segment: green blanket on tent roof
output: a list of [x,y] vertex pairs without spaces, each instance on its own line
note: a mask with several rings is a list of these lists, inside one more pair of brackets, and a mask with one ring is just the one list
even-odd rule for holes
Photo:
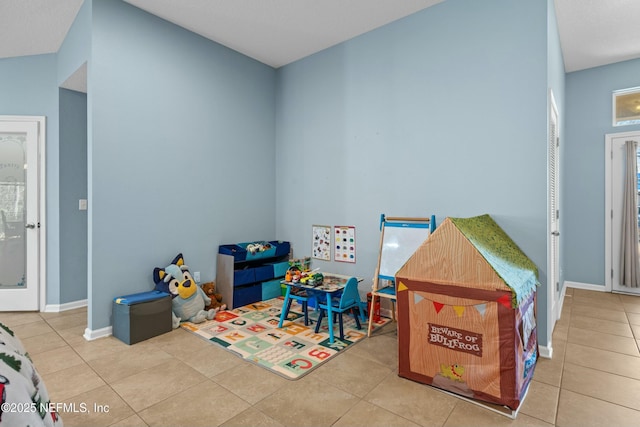
[[497,273],[512,290],[512,305],[516,308],[539,284],[537,267],[493,219],[486,213],[485,215],[469,218],[450,218],[453,223],[474,246]]

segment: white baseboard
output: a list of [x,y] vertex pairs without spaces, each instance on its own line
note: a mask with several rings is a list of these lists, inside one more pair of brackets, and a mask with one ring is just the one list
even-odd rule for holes
[[577,282],[565,281],[565,286],[568,287],[579,289],[589,290],[602,292],[606,292],[606,287],[602,285],[600,285],[585,283]]
[[568,286],[566,281],[565,281],[560,294],[559,299],[559,300],[556,305],[556,310],[557,317],[556,322],[560,320],[561,319],[562,311],[564,303],[564,300],[566,296],[566,290]]
[[547,346],[538,345],[538,350],[540,357],[551,359],[553,353],[553,349],[550,344],[545,345]]
[[61,312],[70,310],[78,308],[86,307],[88,304],[88,299],[73,301],[68,303],[60,304],[46,304],[43,312]]
[[88,328],[86,328],[83,336],[87,341],[91,341],[97,339],[106,337],[112,335],[112,325],[107,327],[95,330],[92,330]]

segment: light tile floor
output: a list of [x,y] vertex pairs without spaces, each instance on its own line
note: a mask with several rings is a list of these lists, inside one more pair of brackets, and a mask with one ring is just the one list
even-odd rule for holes
[[395,325],[390,325],[299,380],[289,381],[251,364],[181,329],[129,346],[112,337],[87,342],[82,337],[86,323],[86,308],[59,313],[0,313],[0,320],[14,329],[31,355],[49,390],[53,402],[88,406],[89,413],[62,412],[65,426],[441,426],[640,426],[640,298],[568,288],[561,318],[554,329],[552,359],[540,359],[527,397],[516,421],[422,385],[397,376],[397,345]]

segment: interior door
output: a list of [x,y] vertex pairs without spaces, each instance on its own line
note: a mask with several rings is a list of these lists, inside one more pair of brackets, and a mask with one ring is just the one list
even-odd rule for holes
[[634,140],[640,142],[640,132],[617,134],[607,136],[607,150],[610,151],[609,185],[607,189],[610,206],[610,237],[608,242],[610,255],[610,271],[611,291],[616,292],[635,294],[640,294],[640,288],[633,288],[625,286],[620,283],[620,271],[621,241],[623,194],[624,190],[625,161],[626,159],[625,146],[625,142],[629,140]]
[[39,121],[13,121],[0,119],[0,311],[22,311],[39,309],[39,233],[40,229],[39,216]]
[[552,316],[549,323],[552,328],[560,315],[561,304],[559,304],[560,298],[560,264],[559,260],[560,224],[559,192],[560,188],[559,181],[560,176],[559,171],[559,166],[560,162],[559,155],[560,151],[559,124],[559,116],[552,92],[550,98],[550,103],[548,155],[548,175],[549,206],[548,221],[549,226],[548,254],[549,272],[548,283],[549,289],[548,296],[550,301],[551,311],[549,315]]

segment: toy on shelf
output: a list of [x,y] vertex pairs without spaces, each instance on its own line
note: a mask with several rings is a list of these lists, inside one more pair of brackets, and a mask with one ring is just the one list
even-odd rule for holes
[[305,257],[303,258],[295,259],[291,259],[287,262],[289,262],[289,266],[297,268],[301,272],[310,270],[311,258],[312,257]]
[[211,320],[215,315],[218,310],[214,309],[205,310],[205,307],[211,304],[211,299],[196,283],[184,262],[183,256],[180,252],[174,259],[169,266],[163,269],[156,267],[153,272],[153,278],[156,285],[155,289],[170,294],[172,298],[172,324],[173,328],[177,328],[181,321],[188,321],[194,323],[200,323],[206,320]]
[[247,244],[246,250],[252,254],[253,255],[254,255],[259,252],[264,252],[269,250],[272,249],[272,245],[268,242],[254,242],[256,243],[251,243]]

